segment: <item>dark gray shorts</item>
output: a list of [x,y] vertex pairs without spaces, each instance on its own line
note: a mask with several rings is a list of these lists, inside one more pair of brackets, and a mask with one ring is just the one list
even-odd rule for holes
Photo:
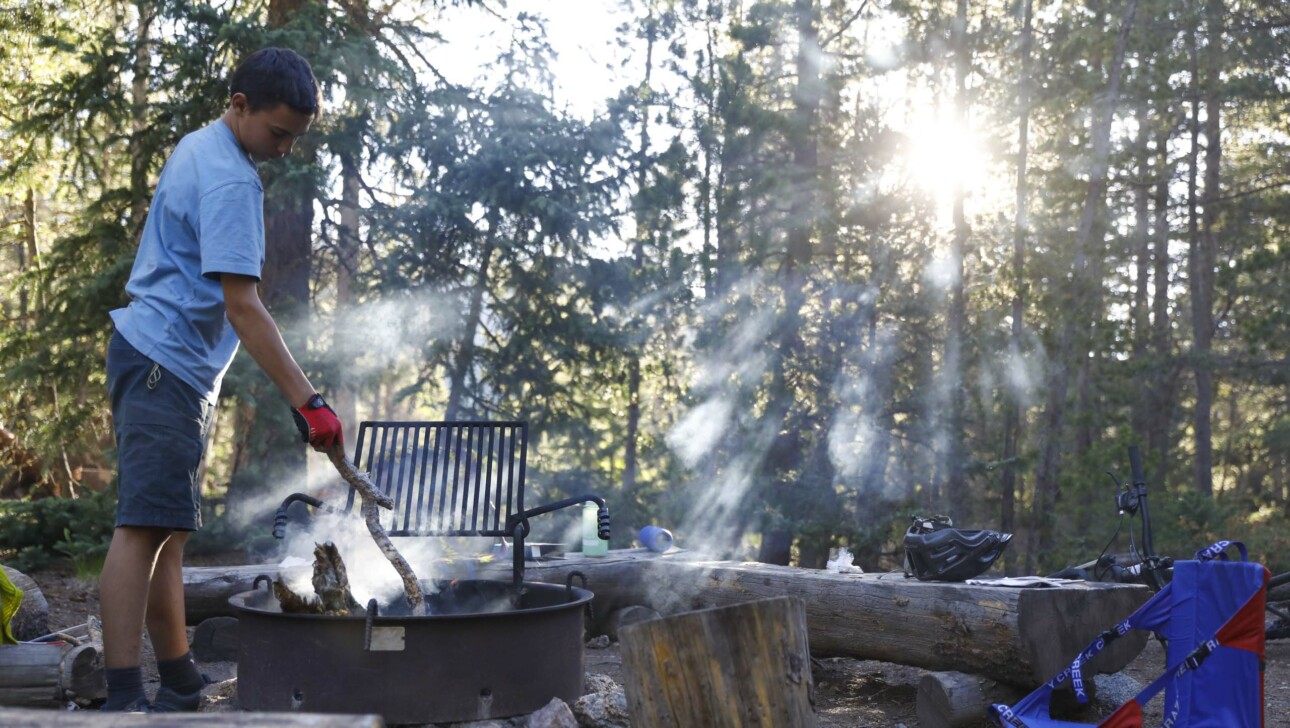
[[189,531],[195,530],[201,526],[199,472],[215,408],[198,391],[140,353],[118,332],[114,332],[108,348],[107,378],[118,451],[119,497],[116,526],[161,527]]

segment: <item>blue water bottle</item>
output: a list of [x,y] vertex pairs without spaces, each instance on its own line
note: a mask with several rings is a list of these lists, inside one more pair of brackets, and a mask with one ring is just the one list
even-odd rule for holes
[[649,525],[642,528],[639,534],[639,538],[642,545],[646,548],[656,552],[665,552],[673,545],[674,539],[672,534],[669,530],[653,525]]

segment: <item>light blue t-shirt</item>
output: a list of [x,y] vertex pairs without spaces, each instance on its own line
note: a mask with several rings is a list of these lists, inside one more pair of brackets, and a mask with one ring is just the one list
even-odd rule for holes
[[117,329],[132,346],[188,384],[212,402],[216,401],[222,380],[240,343],[227,319],[220,274],[231,273],[260,278],[264,260],[263,188],[255,166],[221,119],[184,137],[166,162],[153,199],[126,290],[132,301],[126,307],[110,312]]

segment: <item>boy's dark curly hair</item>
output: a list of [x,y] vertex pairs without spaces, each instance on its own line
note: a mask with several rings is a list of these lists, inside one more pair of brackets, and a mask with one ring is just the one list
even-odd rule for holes
[[241,93],[246,96],[251,112],[274,107],[283,102],[295,111],[317,118],[321,110],[321,95],[318,83],[307,60],[293,50],[282,48],[266,48],[255,52],[244,60],[235,70],[230,81],[230,94]]

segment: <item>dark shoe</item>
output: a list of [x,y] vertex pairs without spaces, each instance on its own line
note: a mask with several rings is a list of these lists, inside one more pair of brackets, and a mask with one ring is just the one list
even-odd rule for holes
[[115,709],[105,705],[100,708],[100,712],[142,713],[149,713],[154,712],[154,708],[149,702],[146,697],[140,697],[124,707]]
[[158,688],[152,707],[152,712],[160,713],[177,712],[196,712],[201,704],[201,689],[188,693],[180,693],[170,688],[162,686]]
[[165,686],[159,687],[152,705],[152,712],[194,712],[199,709],[201,702],[201,693],[205,686],[214,682],[207,674],[201,673],[203,687],[189,693],[181,693]]

